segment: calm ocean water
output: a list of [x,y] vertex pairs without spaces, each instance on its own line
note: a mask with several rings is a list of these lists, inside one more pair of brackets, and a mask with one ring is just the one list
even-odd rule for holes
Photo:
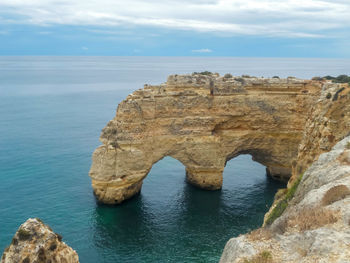
[[99,145],[98,138],[101,130],[114,115],[118,103],[134,90],[142,88],[144,83],[157,84],[165,81],[167,75],[209,70],[223,74],[229,72],[235,75],[247,74],[267,77],[277,75],[282,77],[293,76],[304,78],[315,76],[349,74],[350,60],[310,59],[228,58],[97,57],[0,57],[0,254],[9,243],[18,226],[30,217],[39,217],[57,232],[63,235],[64,240],[78,252],[82,263],[111,262],[217,262],[227,240],[259,226],[276,190],[284,185],[266,178],[264,166],[250,160],[250,156],[242,155],[230,161],[224,170],[224,185],[222,191],[208,192],[191,187],[184,182],[185,172],[181,163],[169,157],[157,163],[145,180],[141,195],[119,206],[113,207],[97,205],[93,196],[88,175],[93,150]]

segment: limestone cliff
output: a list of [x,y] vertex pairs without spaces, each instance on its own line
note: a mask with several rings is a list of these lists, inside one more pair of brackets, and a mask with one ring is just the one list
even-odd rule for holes
[[220,261],[222,263],[257,262],[293,263],[334,262],[350,262],[350,136],[344,139],[335,146],[332,151],[323,154],[305,172],[293,198],[283,214],[273,222],[271,226],[259,229],[251,233],[231,239],[226,245]]
[[70,247],[63,242],[61,236],[53,232],[51,228],[38,219],[28,219],[25,223],[21,225],[12,240],[10,246],[6,248],[1,258],[0,263],[49,263],[47,262],[56,263],[79,263],[79,259],[77,253]]
[[322,91],[320,97],[309,113],[305,127],[303,138],[299,146],[297,159],[293,168],[293,179],[304,172],[318,157],[321,153],[328,152],[335,144],[346,136],[350,134],[350,90],[347,84],[337,84],[325,83],[322,88]]
[[280,79],[276,78],[270,79],[259,78],[221,77],[216,74],[208,75],[194,74],[192,75],[170,76],[166,83],[156,86],[145,85],[144,89],[137,90],[119,104],[115,118],[109,122],[103,130],[100,138],[103,144],[94,151],[90,175],[94,192],[98,200],[104,203],[115,204],[131,197],[140,191],[143,181],[154,163],[166,156],[171,156],[184,164],[188,182],[202,188],[213,190],[220,189],[223,181],[222,173],[227,161],[241,154],[251,154],[254,160],[266,166],[269,174],[282,180],[288,180],[292,173],[293,161],[297,160],[299,146],[302,141],[306,123],[312,111],[317,105],[324,82],[294,79],[296,78]]

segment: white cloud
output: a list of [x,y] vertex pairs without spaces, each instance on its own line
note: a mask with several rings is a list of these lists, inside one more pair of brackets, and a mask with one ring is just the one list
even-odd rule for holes
[[210,53],[213,51],[211,49],[205,48],[206,49],[202,49],[192,50],[192,52],[199,53]]
[[328,36],[332,30],[349,30],[350,24],[350,1],[346,0],[209,0],[151,0],[147,1],[137,0],[98,0],[0,0],[0,15],[16,16],[16,19],[8,19],[0,23],[27,23],[41,25],[57,24],[62,25],[77,25],[110,26],[121,28],[145,26],[225,34],[254,35],[293,37],[317,37]]

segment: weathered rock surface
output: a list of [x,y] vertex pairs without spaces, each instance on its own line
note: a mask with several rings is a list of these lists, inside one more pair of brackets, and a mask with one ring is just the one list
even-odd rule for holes
[[309,112],[302,141],[299,146],[297,159],[293,168],[293,177],[290,183],[301,174],[316,160],[321,153],[327,152],[339,141],[350,134],[350,90],[347,84],[336,84],[326,83],[322,88],[321,95],[316,104],[314,104],[311,111]]
[[77,253],[70,247],[63,242],[61,236],[53,232],[51,228],[38,219],[28,219],[25,223],[20,226],[13,238],[10,246],[6,248],[1,258],[0,263],[74,263],[79,263],[79,259]]
[[292,78],[284,79],[244,78],[235,77],[225,78],[215,74],[207,76],[196,74],[194,75],[170,76],[166,83],[156,86],[147,86],[129,95],[118,107],[116,116],[103,130],[100,138],[103,144],[95,150],[90,175],[95,195],[100,202],[111,204],[117,204],[139,192],[143,181],[154,163],[166,156],[171,156],[184,164],[188,182],[201,188],[213,190],[220,189],[223,181],[222,173],[227,161],[243,153],[251,154],[254,160],[266,166],[269,175],[287,181],[292,173],[293,162],[298,158],[298,147],[302,140],[306,122],[321,95],[322,82]]
[[329,152],[321,154],[318,159],[305,172],[294,197],[285,211],[271,226],[231,239],[226,245],[220,261],[222,263],[241,262],[254,259],[263,253],[272,257],[265,261],[247,261],[251,262],[286,262],[290,263],[333,262],[345,263],[350,261],[350,140],[350,136],[341,141]]

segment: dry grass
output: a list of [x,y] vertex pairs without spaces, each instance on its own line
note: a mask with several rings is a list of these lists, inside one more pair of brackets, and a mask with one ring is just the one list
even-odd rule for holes
[[343,153],[338,156],[337,160],[343,165],[350,165],[350,154],[349,156],[347,151],[344,151]]
[[265,228],[260,228],[258,229],[253,231],[248,234],[247,237],[250,241],[267,240],[271,239],[273,235],[271,231],[269,229]]
[[338,219],[338,213],[319,206],[314,208],[309,209],[305,209],[297,215],[289,217],[285,222],[285,229],[291,228],[295,229],[295,228],[301,231],[316,229],[329,224],[335,223]]
[[296,250],[299,254],[301,257],[306,257],[308,253],[308,251],[304,248],[298,247]]
[[273,263],[273,259],[271,253],[268,251],[263,251],[249,259],[245,259],[244,258],[243,263]]
[[343,199],[347,196],[350,195],[350,191],[348,187],[344,185],[338,185],[329,189],[325,194],[322,199],[322,205],[325,206],[329,205],[335,202]]

